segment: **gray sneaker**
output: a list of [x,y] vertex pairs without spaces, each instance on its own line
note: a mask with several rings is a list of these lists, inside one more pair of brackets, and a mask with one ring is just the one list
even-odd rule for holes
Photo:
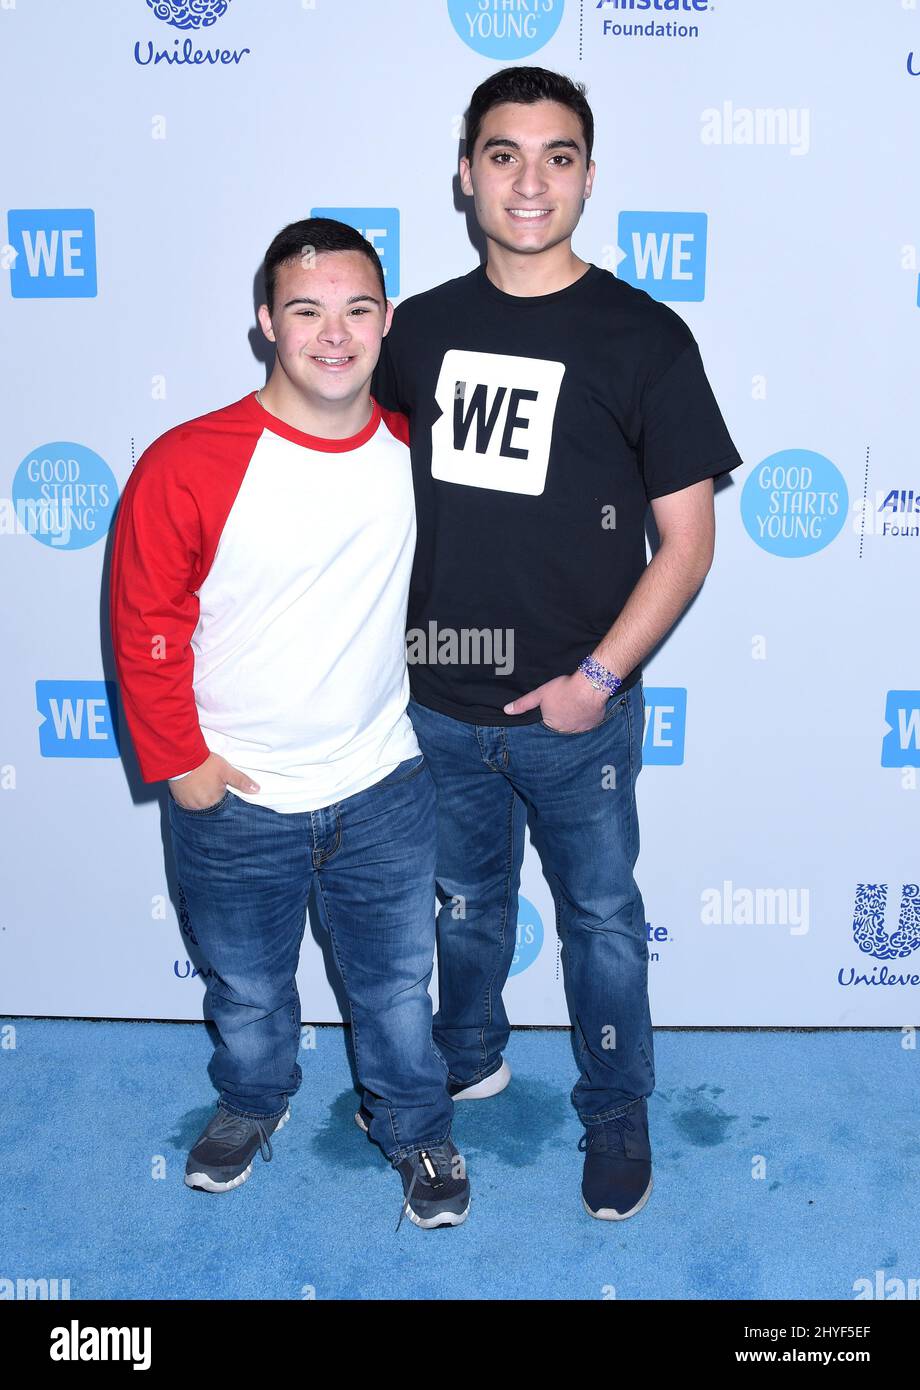
[[447,1139],[444,1143],[414,1153],[394,1165],[402,1178],[405,1199],[396,1230],[407,1213],[414,1224],[423,1228],[460,1225],[467,1219],[471,1198],[469,1181],[466,1176],[464,1160],[451,1140]]
[[256,1150],[260,1150],[264,1161],[271,1161],[272,1148],[269,1136],[281,1128],[291,1116],[290,1105],[280,1117],[270,1119],[236,1115],[219,1105],[191,1150],[186,1165],[185,1182],[188,1186],[214,1193],[226,1191],[244,1183],[252,1171],[252,1163]]

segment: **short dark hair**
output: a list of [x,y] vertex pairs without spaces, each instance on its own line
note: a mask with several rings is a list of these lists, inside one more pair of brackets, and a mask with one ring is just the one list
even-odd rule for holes
[[269,314],[273,313],[276,276],[279,266],[292,260],[300,260],[308,249],[314,253],[358,250],[370,260],[379,279],[383,301],[387,299],[384,271],[377,251],[357,230],[347,224],[331,218],[314,217],[289,224],[276,235],[265,254],[264,267],[265,296]]
[[473,93],[466,116],[465,152],[467,159],[471,160],[484,117],[493,107],[506,102],[531,104],[544,100],[556,102],[567,107],[580,118],[586,147],[586,161],[590,162],[594,140],[594,117],[586,97],[586,85],[544,68],[525,66],[511,66],[496,72],[482,82]]

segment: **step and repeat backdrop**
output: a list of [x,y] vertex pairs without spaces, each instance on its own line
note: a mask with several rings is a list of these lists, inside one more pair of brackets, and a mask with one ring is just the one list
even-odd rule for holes
[[[690,325],[744,466],[716,494],[716,561],[697,599],[645,669],[647,720],[638,790],[653,1020],[660,1025],[912,1025],[920,992],[920,594],[919,186],[913,170],[920,105],[920,13],[908,0],[244,0],[0,0],[0,84],[5,121],[0,223],[3,413],[0,515],[2,580],[0,1010],[5,1014],[200,1019],[204,987],[177,897],[163,787],[141,782],[119,704],[105,610],[112,522],[120,494],[141,451],[164,430],[262,386],[270,356],[255,319],[259,262],[277,229],[320,208],[360,228],[379,250],[393,300],[468,271],[478,258],[455,175],[464,111],[474,86],[501,65],[536,62],[585,82],[595,112],[597,180],[575,239],[576,252],[670,304]],[[551,894],[528,843],[508,1012],[516,1024],[567,1022]],[[308,924],[298,974],[305,1020],[338,1020],[339,996],[322,930]]]

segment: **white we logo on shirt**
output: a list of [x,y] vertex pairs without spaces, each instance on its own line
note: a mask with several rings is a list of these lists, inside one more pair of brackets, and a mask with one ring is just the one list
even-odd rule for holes
[[533,358],[448,349],[444,356],[434,396],[442,412],[432,429],[432,476],[436,479],[471,486],[540,496],[544,490],[555,413],[565,367],[563,363]]

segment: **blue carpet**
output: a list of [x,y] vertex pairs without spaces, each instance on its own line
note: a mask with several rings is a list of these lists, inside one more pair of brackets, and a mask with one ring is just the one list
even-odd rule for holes
[[[507,1053],[514,1080],[499,1098],[457,1106],[453,1138],[466,1156],[474,1201],[466,1225],[453,1230],[395,1229],[401,1203],[400,1179],[351,1121],[356,1102],[342,1029],[317,1028],[315,1050],[300,1050],[304,1081],[268,1165],[257,1156],[252,1176],[239,1190],[217,1196],[194,1193],[183,1185],[186,1152],[213,1111],[215,1097],[205,1069],[213,1049],[204,1025],[16,1021],[16,1048],[0,1050],[0,1084],[5,1095],[0,1213],[0,1278],[68,1278],[71,1298],[316,1299],[605,1299],[854,1298],[855,1280],[918,1276],[920,1232],[917,1053],[903,1049],[898,1031],[794,1033],[656,1032],[657,1089],[649,1104],[656,1187],[644,1211],[624,1223],[597,1222],[580,1207],[580,1126],[567,1098],[576,1076],[567,1032],[515,1031]],[[753,1178],[759,1155],[766,1161],[765,1178]]]

